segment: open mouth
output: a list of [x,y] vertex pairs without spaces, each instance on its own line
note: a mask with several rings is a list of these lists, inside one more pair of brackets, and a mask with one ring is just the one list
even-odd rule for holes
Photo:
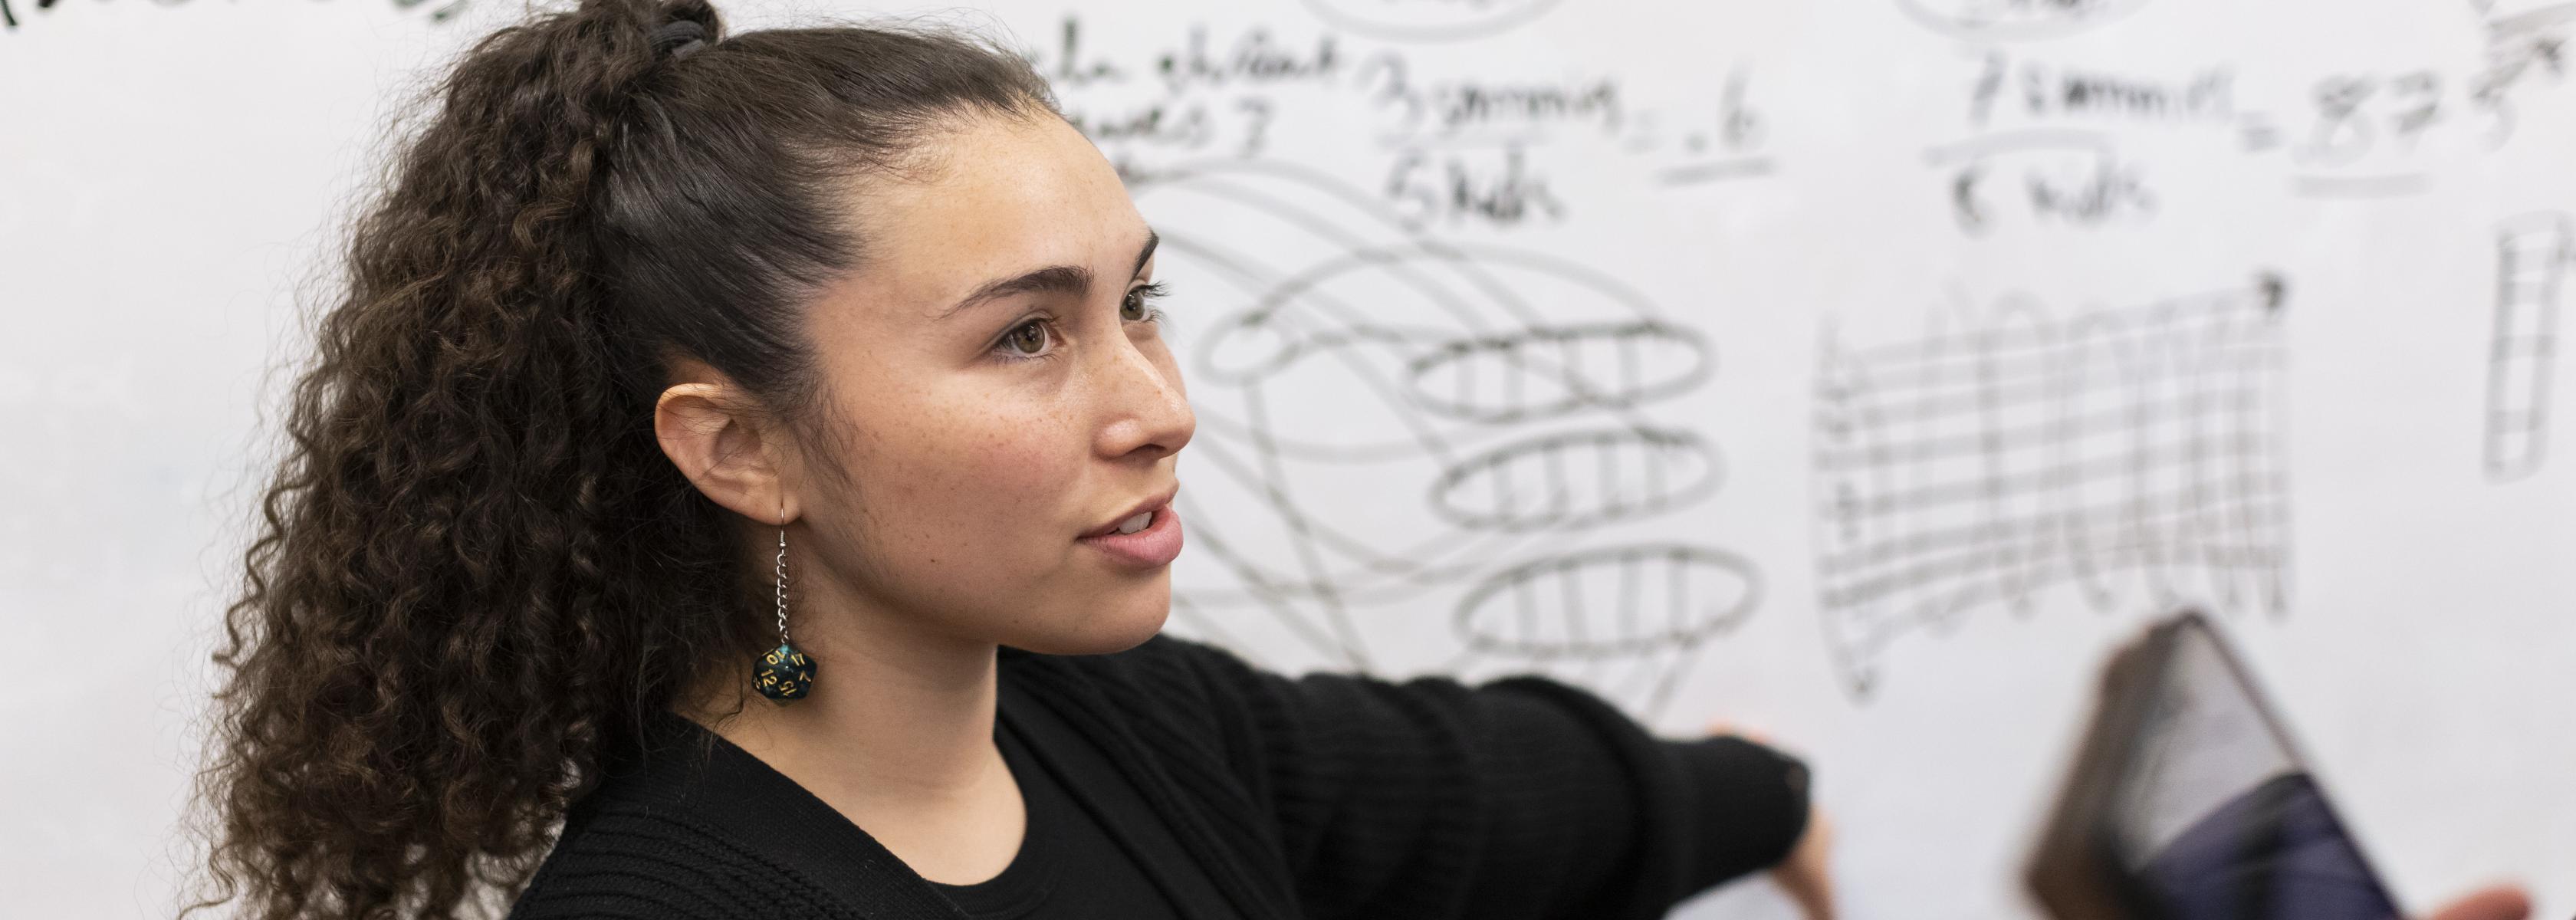
[[1154,568],[1166,565],[1176,558],[1182,545],[1182,537],[1177,512],[1168,502],[1121,519],[1111,526],[1080,537],[1077,542],[1100,550],[1118,562],[1142,568]]
[[1123,521],[1110,532],[1118,534],[1132,534],[1142,530],[1152,523],[1156,512],[1148,511],[1134,516]]

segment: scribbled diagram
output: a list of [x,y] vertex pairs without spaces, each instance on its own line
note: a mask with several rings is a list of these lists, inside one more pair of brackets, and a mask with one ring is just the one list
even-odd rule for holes
[[[432,23],[443,24],[456,20],[458,15],[464,8],[466,0],[451,0],[444,5],[432,8],[428,14]],[[24,22],[9,0],[0,0],[0,31],[16,31]],[[58,0],[35,0],[33,7],[35,12],[51,14],[58,6]],[[393,0],[393,6],[399,10],[409,10],[423,4],[427,0]],[[187,0],[165,0],[155,5],[166,6],[184,5]]]
[[2560,213],[2534,213],[2511,218],[2498,224],[2494,307],[2489,348],[2483,457],[2486,477],[2495,483],[2518,480],[2536,473],[2545,462],[2550,423],[2551,392],[2562,284],[2572,257],[2569,217]]
[[1653,411],[1706,385],[1717,366],[1713,343],[1602,272],[1537,252],[1443,240],[1413,231],[1381,200],[1300,166],[1230,159],[1163,172],[1130,186],[1162,237],[1199,324],[1174,327],[1200,422],[1182,502],[1195,556],[1214,562],[1179,573],[1175,616],[1256,655],[1265,643],[1230,638],[1252,618],[1331,665],[1373,671],[1392,657],[1420,658],[1426,616],[1457,650],[1439,673],[1485,665],[1555,674],[1647,711],[1660,707],[1702,643],[1741,622],[1759,601],[1758,569],[1740,555],[1638,526],[1702,502],[1725,481],[1723,455],[1705,435]]
[[2055,312],[2026,297],[1942,317],[1920,340],[1854,347],[1830,329],[1822,346],[1813,426],[1820,614],[1827,643],[1854,697],[1870,696],[1891,643],[1912,633],[1946,631],[1972,611],[2000,607],[2027,614],[2046,592],[2065,588],[2097,611],[2191,602],[2224,611],[2287,611],[2288,510],[2280,423],[2285,357],[2279,321],[2289,290],[2282,276],[2267,273],[2244,285],[2122,309]]

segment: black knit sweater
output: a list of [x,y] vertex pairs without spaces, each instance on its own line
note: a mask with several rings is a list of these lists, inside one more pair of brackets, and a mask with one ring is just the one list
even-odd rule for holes
[[[1741,738],[1661,739],[1588,691],[1530,674],[1468,686],[1441,676],[1399,682],[1326,671],[1291,677],[1256,668],[1219,647],[1159,635],[1133,649],[1105,655],[1059,656],[1000,649],[998,716],[1116,812],[1135,816],[1112,829],[1141,846],[1143,867],[1191,918],[1658,918],[1683,898],[1777,862],[1804,829],[1807,771],[1795,760]],[[675,715],[657,714],[656,731],[571,810],[557,843],[509,916],[517,920],[582,917],[959,918],[963,916],[905,864],[827,804],[723,738]]]

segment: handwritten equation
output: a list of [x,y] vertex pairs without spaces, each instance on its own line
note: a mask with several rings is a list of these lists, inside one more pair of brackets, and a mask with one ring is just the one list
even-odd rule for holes
[[1430,72],[1403,47],[1377,47],[1330,31],[1297,36],[1263,25],[1222,34],[1205,25],[1186,25],[1177,39],[1157,50],[1117,55],[1097,51],[1080,16],[1063,18],[1050,47],[1028,51],[1055,83],[1076,126],[1098,143],[1130,181],[1150,182],[1174,163],[1195,163],[1213,155],[1249,159],[1278,156],[1282,119],[1296,120],[1301,130],[1357,139],[1376,155],[1376,178],[1370,183],[1411,227],[1512,226],[1564,223],[1579,209],[1554,178],[1568,164],[1599,170],[1603,156],[1621,162],[1662,186],[1683,187],[1774,175],[1769,115],[1761,109],[1751,69],[1738,67],[1700,93],[1701,104],[1685,110],[1637,105],[1629,78],[1609,72],[1538,79]]
[[[2214,60],[2147,73],[2059,58],[2016,45],[1988,44],[1962,77],[1961,138],[1924,147],[1922,156],[1961,231],[1978,237],[2008,223],[2077,230],[2141,226],[2155,219],[2163,202],[2160,185],[2191,169],[2166,170],[2137,143],[2145,138],[2195,140],[2203,152],[2225,152],[2277,166],[2290,194],[2301,197],[2366,197],[2419,194],[2430,191],[2437,167],[2503,149],[2550,92],[2566,84],[2564,45],[2576,23],[2576,3],[2515,14],[2462,19],[2461,27],[2479,34],[2487,51],[2473,68],[2405,67],[2323,74],[2311,79],[2304,97],[2267,108],[2247,100],[2236,64]],[[1953,23],[1984,23],[1966,31],[1992,41],[2031,29],[2099,25],[2136,4],[2031,2],[1962,5]]]

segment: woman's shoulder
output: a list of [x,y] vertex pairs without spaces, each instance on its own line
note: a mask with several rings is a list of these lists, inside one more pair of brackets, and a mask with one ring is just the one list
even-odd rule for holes
[[813,915],[846,916],[850,881],[825,879],[832,871],[847,874],[883,863],[882,852],[836,813],[763,763],[685,718],[659,710],[649,713],[640,743],[599,768],[600,780],[568,808],[553,845],[515,901],[509,920],[567,917],[690,917],[770,914],[786,903]]
[[610,783],[576,805],[544,860],[517,896],[506,920],[552,920],[556,918],[671,918],[704,916],[706,912],[758,911],[779,902],[779,895],[808,887],[805,882],[723,835],[639,800],[622,784]]

